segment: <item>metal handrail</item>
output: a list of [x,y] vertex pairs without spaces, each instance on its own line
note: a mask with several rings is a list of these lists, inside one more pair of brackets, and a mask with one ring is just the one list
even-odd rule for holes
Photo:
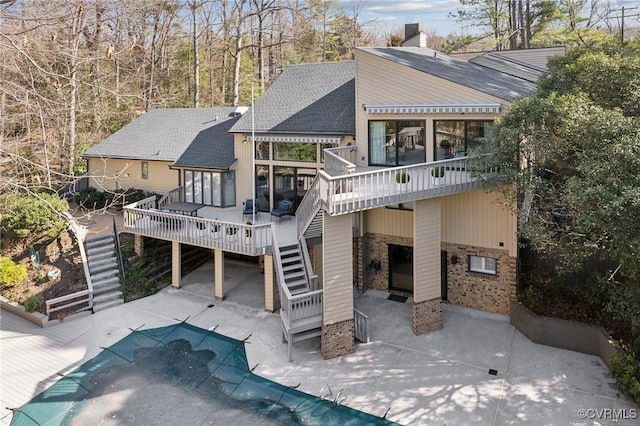
[[124,294],[124,292],[126,285],[126,278],[125,274],[124,263],[121,249],[119,233],[117,231],[115,217],[112,217],[113,221],[113,231],[116,247],[116,252],[118,259],[120,274],[121,282],[121,286]]

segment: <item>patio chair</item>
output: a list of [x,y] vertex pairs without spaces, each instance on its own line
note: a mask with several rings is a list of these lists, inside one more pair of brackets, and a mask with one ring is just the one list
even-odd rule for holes
[[244,204],[243,215],[243,216],[257,214],[259,211],[259,199],[247,199]]
[[288,215],[290,215],[292,210],[293,204],[291,201],[285,200],[283,200],[278,203],[277,208],[271,211],[271,215],[276,217],[280,220],[281,217]]

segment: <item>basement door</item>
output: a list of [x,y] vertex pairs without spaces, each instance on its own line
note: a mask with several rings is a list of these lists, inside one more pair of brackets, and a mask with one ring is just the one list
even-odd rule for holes
[[388,260],[389,269],[388,273],[389,279],[389,290],[397,291],[405,293],[413,294],[413,247],[394,245],[388,244]]

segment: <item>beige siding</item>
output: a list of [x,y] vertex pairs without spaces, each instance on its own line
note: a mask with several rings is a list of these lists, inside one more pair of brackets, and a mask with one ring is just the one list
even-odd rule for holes
[[467,120],[480,119],[487,120],[496,118],[494,114],[473,114],[457,115],[453,114],[421,115],[416,114],[400,115],[367,114],[361,106],[365,104],[462,104],[495,103],[505,106],[505,101],[495,97],[449,81],[379,57],[357,49],[356,54],[356,129],[358,152],[358,165],[368,165],[368,120],[402,119],[427,120],[426,127],[427,160],[433,160],[433,119],[463,119]]
[[488,193],[482,190],[468,192],[449,196],[442,198],[442,240],[447,243],[460,244],[471,246],[507,250],[512,257],[517,256],[517,241],[516,237],[517,225],[516,216],[504,205],[500,193]]
[[88,158],[88,176],[90,176],[89,185],[101,191],[106,190],[113,191],[119,189],[141,189],[159,194],[163,194],[176,187],[179,186],[179,171],[168,168],[171,162],[159,161],[148,161],[149,168],[148,179],[142,179],[141,173],[142,169],[141,160],[110,159]]
[[421,302],[441,297],[440,257],[441,225],[440,226],[441,204],[439,198],[418,201],[414,203],[414,293],[414,302]]
[[250,142],[244,142],[246,139],[244,134],[234,134],[234,149],[236,162],[232,168],[236,171],[236,204],[241,206],[244,201],[251,198],[253,193],[252,184],[252,178],[253,174],[252,165],[252,145]]
[[389,235],[411,238],[413,237],[413,219],[412,221],[413,211],[405,210],[382,208],[370,210],[364,212],[364,232],[367,233]]
[[352,239],[351,232],[353,218],[351,214],[336,216],[325,215],[323,217],[323,254],[323,324],[328,325],[353,318],[353,282]]
[[274,268],[273,259],[272,255],[264,255],[264,274],[265,296],[265,310],[270,312],[274,312],[276,308],[276,292],[275,283]]

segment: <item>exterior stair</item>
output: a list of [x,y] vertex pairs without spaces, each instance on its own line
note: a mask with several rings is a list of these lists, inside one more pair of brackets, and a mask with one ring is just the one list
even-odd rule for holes
[[285,245],[279,247],[275,243],[274,248],[277,252],[274,257],[280,291],[282,335],[283,342],[288,343],[288,352],[289,360],[292,361],[292,343],[311,338],[321,336],[322,318],[322,288],[320,278],[313,274],[305,241],[303,237],[297,243]]
[[309,285],[307,277],[307,273],[303,259],[303,254],[299,243],[296,244],[280,247],[280,261],[285,283],[291,295],[295,295],[309,291]]
[[120,278],[120,272],[114,237],[110,234],[105,234],[90,238],[86,240],[88,263],[93,289],[93,311],[96,312],[102,310],[124,303]]

